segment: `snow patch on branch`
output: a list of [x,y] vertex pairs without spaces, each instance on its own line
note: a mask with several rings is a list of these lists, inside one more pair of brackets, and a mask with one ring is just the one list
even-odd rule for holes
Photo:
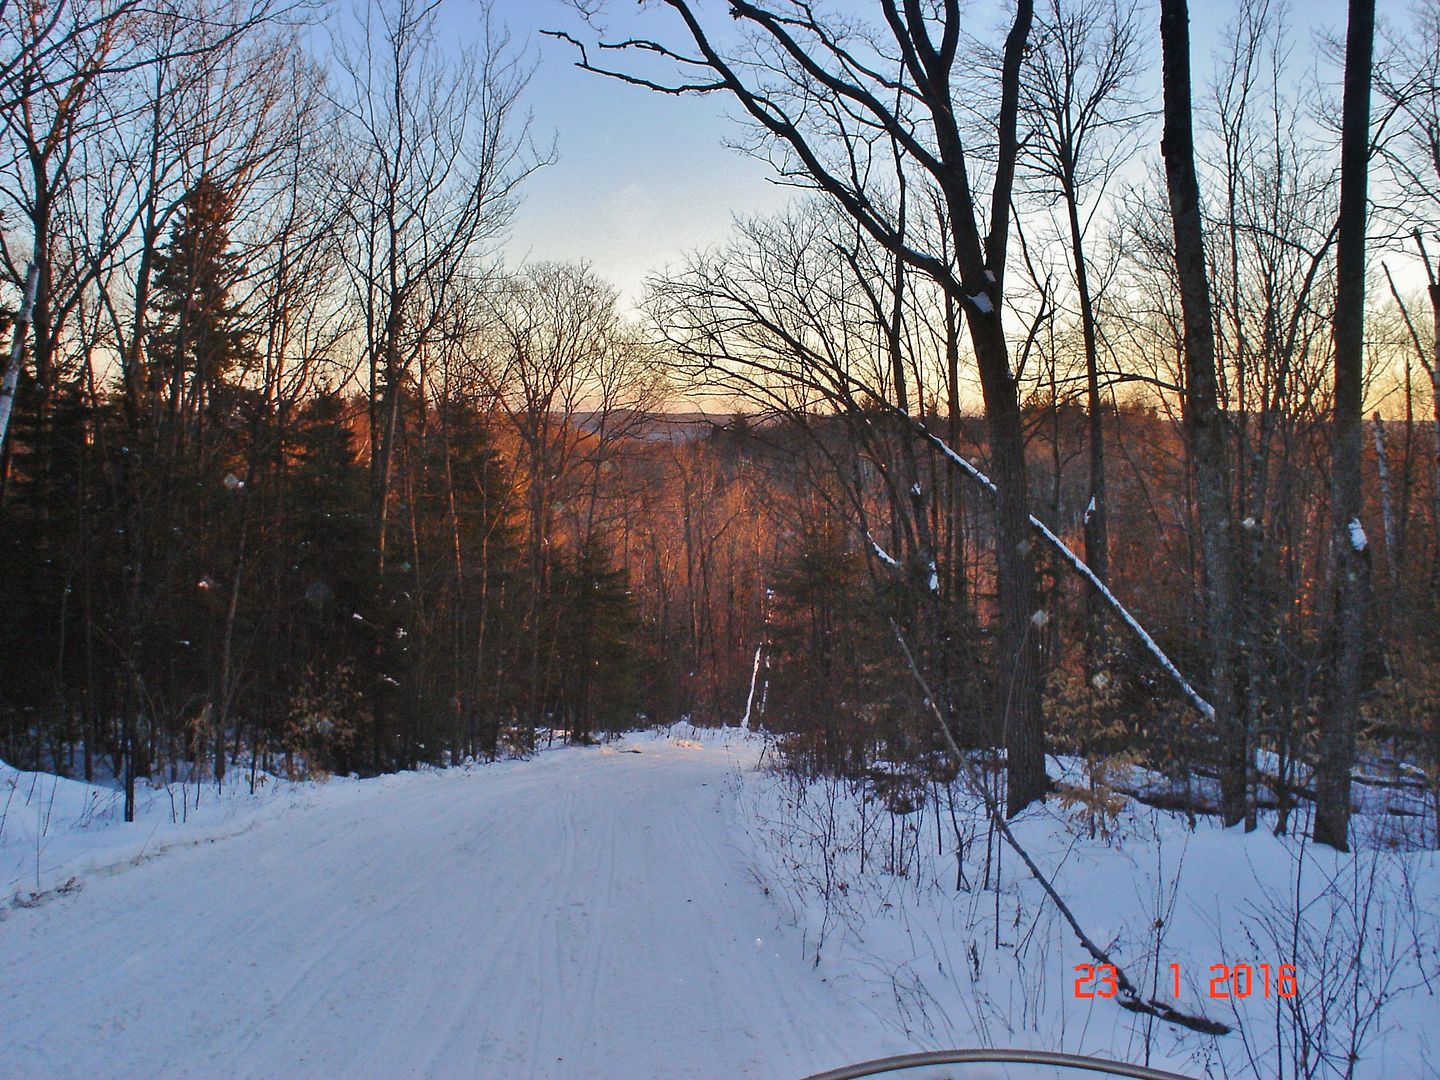
[[985,315],[993,314],[994,308],[989,296],[982,292],[968,296],[968,300],[980,314]]
[[867,531],[866,538],[875,554],[885,563],[893,568],[899,569],[899,563],[875,541],[873,537]]
[[1349,541],[1352,549],[1357,553],[1365,551],[1368,545],[1368,540],[1365,532],[1358,518],[1352,518],[1347,525]]

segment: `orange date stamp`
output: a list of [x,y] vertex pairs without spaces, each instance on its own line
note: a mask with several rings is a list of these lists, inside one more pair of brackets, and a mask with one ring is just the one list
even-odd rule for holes
[[[1295,964],[1237,963],[1232,965],[1214,964],[1209,967],[1209,998],[1214,999],[1261,997],[1295,998],[1299,988]],[[1073,997],[1080,999],[1113,998],[1119,991],[1117,971],[1113,965],[1081,963],[1074,967]],[[1173,996],[1178,1000],[1182,995],[1182,966],[1173,962],[1169,966]]]

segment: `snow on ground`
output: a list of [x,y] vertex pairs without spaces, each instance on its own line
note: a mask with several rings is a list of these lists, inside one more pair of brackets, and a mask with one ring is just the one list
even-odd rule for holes
[[[18,771],[0,760],[0,898],[32,903],[56,891],[80,887],[86,874],[105,873],[154,857],[173,845],[205,843],[246,830],[265,817],[324,798],[329,802],[358,795],[361,781],[337,777],[323,784],[290,781],[259,773],[253,794],[245,770],[234,771],[221,790],[213,782],[153,784],[140,779],[136,792],[136,822],[123,822],[124,794],[118,784],[87,783],[42,772]],[[402,778],[390,776],[362,782],[367,788],[391,786]]]
[[[0,768],[0,877],[11,900],[0,903],[0,1077],[157,1076],[794,1077],[864,1058],[946,1046],[1028,1046],[1107,1055],[1201,1076],[1295,1076],[1294,1016],[1327,1029],[1305,1052],[1343,1054],[1357,1026],[1358,1077],[1440,1076],[1440,959],[1436,938],[1440,869],[1432,852],[1398,851],[1347,858],[1260,831],[1248,836],[1141,807],[1126,809],[1109,839],[1093,839],[1056,804],[1024,816],[1016,829],[1092,934],[1145,988],[1170,1001],[1171,963],[1182,965],[1181,1007],[1240,1027],[1220,1040],[1183,1032],[1100,999],[1076,999],[1074,966],[1089,959],[1010,853],[990,845],[992,888],[984,887],[987,831],[973,804],[932,787],[914,812],[894,815],[844,782],[798,783],[755,765],[771,759],[761,736],[683,729],[491,765],[355,780],[214,789],[144,790],[138,824],[124,825],[111,789]],[[1209,999],[1210,964],[1297,963],[1300,998]],[[1060,1076],[1055,1072],[996,1067],[965,1078]]]
[[[781,923],[781,908],[756,885],[736,812],[739,769],[755,759],[756,742],[638,736],[610,746],[544,752],[530,761],[322,785],[217,810],[220,822],[191,821],[187,844],[175,827],[84,825],[88,796],[62,782],[54,802],[75,820],[52,814],[50,846],[41,854],[77,878],[79,889],[0,911],[0,1074],[6,1077],[135,1076],[790,1077],[909,1047],[906,1041],[832,989],[804,957],[801,931]],[[163,855],[136,863],[124,857],[152,831],[171,845]],[[13,844],[8,822],[4,854],[33,858],[22,829]]]
[[[1358,1078],[1440,1077],[1440,858],[1435,851],[1367,849],[1349,857],[1263,828],[1248,835],[1201,818],[1192,831],[1183,816],[1131,803],[1098,837],[1055,800],[1026,812],[1014,825],[1019,840],[1055,883],[1087,933],[1154,999],[1234,1027],[1226,1037],[1203,1036],[1122,1010],[1112,1001],[1076,997],[1076,965],[1093,962],[1017,857],[989,833],[977,802],[956,791],[954,817],[944,787],[928,786],[922,807],[909,814],[889,814],[874,783],[797,779],[761,771],[748,774],[743,796],[761,879],[787,900],[818,970],[924,1049],[973,1045],[1022,1046],[1107,1056],[1206,1077],[1344,1076],[1353,1050]],[[1279,997],[1280,964],[1295,964],[1296,996]],[[1212,988],[1213,965],[1227,965],[1233,980]],[[1261,964],[1269,964],[1270,994],[1263,992]],[[1174,964],[1179,965],[1180,994],[1173,993]],[[1310,824],[1298,813],[1293,827],[1306,832]],[[993,886],[986,888],[987,839]],[[957,829],[966,857],[956,863]]]

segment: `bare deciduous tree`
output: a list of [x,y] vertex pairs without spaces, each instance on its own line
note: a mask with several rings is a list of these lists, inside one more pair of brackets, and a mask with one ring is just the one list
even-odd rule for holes
[[1333,406],[1332,461],[1335,579],[1334,655],[1328,707],[1324,715],[1316,773],[1316,808],[1314,839],[1342,851],[1348,850],[1351,774],[1355,751],[1369,597],[1370,561],[1362,514],[1363,391],[1367,185],[1370,161],[1370,99],[1375,11],[1374,0],[1350,0],[1342,111],[1340,205],[1336,263],[1335,360],[1335,394]]
[[1244,819],[1248,748],[1242,713],[1237,708],[1232,664],[1235,623],[1234,565],[1228,492],[1229,479],[1223,415],[1216,371],[1214,329],[1194,143],[1188,6],[1185,0],[1162,0],[1160,27],[1162,49],[1165,133],[1162,145],[1174,236],[1174,256],[1180,287],[1184,332],[1185,383],[1184,415],[1195,472],[1206,592],[1206,642],[1209,659],[1209,699],[1214,708],[1221,744],[1222,816],[1228,826]]
[[[1105,188],[1134,148],[1131,137],[1144,114],[1135,84],[1142,60],[1134,8],[1121,8],[1115,0],[1090,0],[1074,5],[1051,0],[1037,19],[1034,44],[1022,70],[1022,121],[1025,126],[1021,162],[1033,175],[1041,195],[1060,203],[1084,347],[1090,496],[1083,517],[1086,562],[1102,582],[1108,580],[1108,537],[1100,330],[1086,242],[1087,227],[1099,208]],[[1088,593],[1087,653],[1093,670],[1103,650],[1103,608],[1093,593]]]
[[400,437],[401,399],[466,279],[484,275],[486,247],[509,221],[518,184],[546,159],[533,152],[519,100],[530,71],[504,31],[483,11],[481,40],[451,60],[436,43],[435,7],[412,0],[377,1],[363,11],[358,40],[340,43],[339,64],[344,76],[339,105],[346,117],[345,134],[354,154],[341,186],[352,233],[348,251],[353,300],[361,319],[370,404],[368,432],[378,571],[384,572],[391,495]]
[[[658,57],[672,64],[676,75],[669,81],[603,65],[576,39],[582,68],[668,94],[723,93],[733,98],[766,141],[783,155],[785,176],[822,192],[892,256],[932,279],[966,316],[984,398],[997,496],[995,505],[1001,668],[995,714],[1007,750],[1008,808],[1013,815],[1043,795],[1046,787],[1040,684],[1035,553],[1030,533],[1023,431],[1016,375],[1002,321],[1012,198],[1018,146],[1017,129],[1021,68],[1033,21],[1033,0],[1020,0],[1001,53],[999,79],[977,91],[969,117],[956,104],[969,105],[957,75],[965,15],[958,0],[947,0],[929,13],[916,3],[882,2],[883,27],[863,31],[842,19],[825,17],[809,4],[731,1],[728,13],[754,34],[750,49],[727,50],[688,0],[666,0],[679,22],[679,45],[652,39],[596,43],[596,51]],[[907,181],[932,186],[943,208],[948,244],[935,250],[918,247],[896,197]],[[969,136],[972,121],[988,131],[994,147],[988,208],[977,199],[977,152]]]

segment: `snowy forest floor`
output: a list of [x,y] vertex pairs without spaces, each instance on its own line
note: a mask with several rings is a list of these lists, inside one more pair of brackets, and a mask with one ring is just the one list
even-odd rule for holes
[[[1088,959],[1012,856],[991,845],[991,888],[985,888],[986,827],[973,805],[932,798],[913,814],[891,815],[844,781],[803,782],[755,767],[766,749],[758,737],[685,728],[486,766],[328,782],[213,789],[147,790],[136,823],[123,826],[112,790],[0,767],[0,985],[0,1077],[173,1076],[794,1077],[864,1058],[944,1046],[1031,1046],[1107,1055],[1204,1076],[1342,1075],[1353,1050],[1361,1077],[1440,1075],[1438,926],[1440,867],[1433,852],[1366,852],[1346,858],[1262,831],[1247,836],[1141,806],[1124,812],[1109,839],[1092,839],[1055,805],[1026,815],[1017,830],[1087,928],[1135,978],[1163,998],[1179,963],[1182,1007],[1237,1026],[1227,1037],[1200,1036],[1074,993],[1075,965]],[[1298,997],[1209,998],[1211,964],[1297,964]],[[927,1074],[1017,1078],[1059,1074],[997,1067]]]

